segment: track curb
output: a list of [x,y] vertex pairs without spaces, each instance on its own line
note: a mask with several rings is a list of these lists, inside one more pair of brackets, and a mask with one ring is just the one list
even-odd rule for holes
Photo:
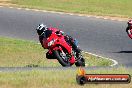
[[116,66],[118,65],[118,61],[117,61],[113,59],[108,58],[95,54],[83,51],[85,53],[98,57],[112,61],[113,63],[114,64],[110,65],[111,67]]
[[62,14],[74,16],[87,17],[93,17],[99,19],[109,20],[116,21],[126,21],[129,19],[127,18],[116,17],[108,16],[102,16],[92,15],[84,14],[74,13],[62,12],[52,11],[44,10],[34,9],[23,7],[13,6],[15,7],[11,6],[5,6],[7,5],[3,6],[5,5],[0,5],[0,7],[7,7],[13,9],[23,10],[30,11],[40,12],[49,13],[58,14]]

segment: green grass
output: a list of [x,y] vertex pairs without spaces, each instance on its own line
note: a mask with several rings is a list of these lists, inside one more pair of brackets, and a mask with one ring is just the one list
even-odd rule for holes
[[[0,67],[23,67],[27,66],[46,67],[52,67],[61,66],[58,62],[57,60],[50,60],[46,59],[45,53],[46,55],[47,50],[45,50],[40,46],[42,45],[35,43],[37,42],[32,41],[28,41],[24,40],[16,39],[1,37],[0,38],[0,53],[1,51],[0,56]],[[93,56],[88,54],[83,53],[84,58],[86,58],[86,64],[88,64],[88,66],[108,66],[112,64],[112,62],[108,60],[98,57]]]
[[[66,69],[68,70],[36,70],[19,72],[0,72],[0,88],[72,88],[104,88],[130,88],[132,87],[132,83],[128,84],[87,84],[83,86],[78,85],[76,82],[76,78],[77,70],[70,70]],[[132,75],[132,70],[121,67],[122,68],[115,68],[109,69],[103,70],[105,69],[91,70],[86,70],[87,72],[85,73],[90,74],[122,74],[128,74]]]
[[65,12],[78,13],[85,14],[96,15],[109,16],[126,17],[131,17],[132,15],[132,9],[131,11],[132,5],[131,6],[132,0],[11,0],[11,3],[16,4],[18,5],[16,6],[23,7],[39,9],[49,10],[56,11]]

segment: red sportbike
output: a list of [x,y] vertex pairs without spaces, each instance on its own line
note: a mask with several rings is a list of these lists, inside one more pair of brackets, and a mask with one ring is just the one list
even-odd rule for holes
[[129,28],[129,26],[126,30],[127,33],[130,38],[132,39],[132,28]]
[[132,19],[128,21],[128,28],[127,26],[126,31],[129,37],[132,39]]
[[76,66],[85,66],[85,61],[82,55],[80,54],[78,57],[77,54],[70,44],[67,43],[63,35],[61,34],[57,34],[55,30],[51,30],[55,28],[50,28],[50,30],[48,30],[44,31],[44,36],[42,44],[45,49],[49,49],[48,50],[49,57],[50,56],[52,57],[47,59],[57,59],[61,65],[65,67],[67,66],[71,66],[75,63]]

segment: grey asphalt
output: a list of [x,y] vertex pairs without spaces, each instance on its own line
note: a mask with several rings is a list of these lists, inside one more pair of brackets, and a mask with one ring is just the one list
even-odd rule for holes
[[60,14],[56,13],[42,12],[30,11],[14,9],[9,8],[5,7],[1,7],[0,10],[0,36],[6,36],[16,38],[24,39],[38,42],[38,37],[35,29],[38,24],[43,22],[44,23],[49,26],[51,26],[56,27],[61,29],[66,33],[72,36],[77,39],[78,39],[80,47],[85,51],[106,57],[114,59],[118,61],[119,65],[122,64],[125,66],[130,67],[132,67],[132,40],[129,38],[128,37],[125,31],[126,25],[127,27],[126,21],[121,21],[123,22],[117,21],[107,20],[103,19],[99,19],[92,17],[84,17]]
[[[12,72],[25,71],[39,70],[72,70],[76,71],[79,69],[76,67],[0,67],[0,72]],[[86,67],[83,69],[88,70],[101,70],[106,69],[104,70],[109,70],[115,68],[113,69],[119,68],[121,68],[117,66],[111,67],[103,67],[99,66],[97,67]],[[131,69],[132,68],[127,68],[127,70]]]

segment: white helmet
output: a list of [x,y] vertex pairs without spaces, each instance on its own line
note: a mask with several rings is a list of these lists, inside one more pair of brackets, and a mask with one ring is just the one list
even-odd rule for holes
[[36,30],[37,30],[38,35],[42,35],[43,34],[46,29],[47,31],[47,26],[43,24],[39,24]]

